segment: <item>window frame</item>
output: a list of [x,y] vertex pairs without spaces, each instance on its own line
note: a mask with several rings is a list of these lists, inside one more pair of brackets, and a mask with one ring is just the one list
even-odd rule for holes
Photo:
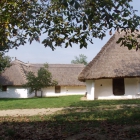
[[7,86],[5,85],[2,86],[2,91],[7,91]]
[[55,86],[55,93],[61,93],[61,86]]

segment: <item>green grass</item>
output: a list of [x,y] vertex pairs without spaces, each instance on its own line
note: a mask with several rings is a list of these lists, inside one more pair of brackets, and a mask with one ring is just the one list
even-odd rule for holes
[[122,105],[124,109],[125,108],[129,108],[129,107],[125,105],[130,105],[134,104],[136,105],[140,105],[140,101],[139,99],[129,100],[102,100],[86,101],[82,101],[79,99],[83,96],[74,95],[76,96],[69,96],[55,97],[37,98],[19,99],[10,99],[12,98],[4,99],[6,98],[2,99],[1,97],[0,102],[0,110],[15,109],[23,109],[40,108],[52,108],[69,107],[84,107],[88,108],[97,109],[97,107],[101,109],[107,108],[107,109],[116,107],[116,105]]
[[42,98],[20,99],[0,99],[0,108],[3,109],[27,108],[31,108],[66,107],[75,107],[73,108],[67,108],[61,111],[56,112],[55,114],[49,115],[24,116],[12,117],[0,117],[0,129],[1,127],[0,135],[0,139],[41,139],[39,138],[45,139],[47,138],[53,140],[58,139],[56,140],[61,140],[75,135],[80,134],[79,139],[76,140],[85,139],[89,140],[94,139],[106,140],[106,138],[111,138],[108,140],[114,140],[114,138],[119,139],[130,139],[128,140],[136,139],[136,140],[140,139],[140,99],[130,100],[106,100],[84,101],[80,101],[81,96],[63,96],[65,97],[47,98]]
[[19,99],[6,98],[2,99],[1,97],[0,102],[0,110],[15,109],[24,109],[41,108],[55,108],[66,107],[71,106],[71,105],[76,103],[76,102],[80,101],[81,96],[64,96],[62,97],[53,97],[39,98],[35,98]]

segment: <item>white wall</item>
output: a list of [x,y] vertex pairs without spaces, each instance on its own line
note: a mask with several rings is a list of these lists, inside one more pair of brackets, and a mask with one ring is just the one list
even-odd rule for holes
[[[43,92],[43,96],[55,96],[70,95],[85,95],[86,90],[86,86],[62,86],[61,89],[61,93],[55,93],[55,89],[54,87],[50,87],[42,89]],[[21,87],[7,87],[7,91],[0,91],[0,98],[30,98],[35,96],[35,93],[30,94],[29,91],[29,89],[25,89]],[[38,91],[37,94],[37,96],[41,96],[41,91]]]
[[103,79],[95,80],[95,99],[131,99],[140,98],[140,94],[137,93],[140,93],[140,79],[136,78],[126,78],[124,79],[125,87],[125,94],[121,96],[116,96],[113,94],[112,79]]
[[70,95],[85,95],[86,89],[86,87],[84,86],[61,86],[61,92],[59,93],[55,93],[55,87],[51,87],[45,88],[43,90],[43,96],[55,96]]
[[90,100],[94,100],[95,98],[95,82],[92,80],[86,80],[86,85],[87,95],[87,99]]
[[[93,99],[129,99],[140,98],[140,78],[126,78],[124,79],[125,85],[125,94],[121,96],[115,96],[113,93],[112,83],[112,79],[101,79],[93,81],[91,80],[86,81],[86,87],[84,86],[62,86],[61,89],[61,93],[55,93],[55,88],[53,87],[44,88],[43,91],[43,96],[52,96],[71,95],[85,95],[85,92],[91,93],[94,91],[95,91],[93,96],[93,94],[87,94],[87,99],[95,100]],[[34,97],[34,93],[30,94],[28,89],[25,89],[21,87],[9,87],[11,86],[7,87],[7,91],[0,91],[0,98],[25,98]],[[40,90],[37,95],[40,96],[41,96]]]
[[140,98],[140,93],[139,95],[140,91],[140,82],[139,78],[125,78],[125,96],[126,96],[131,99],[136,98]]
[[100,99],[109,98],[115,95],[113,95],[112,86],[112,79],[101,79],[99,80],[95,80],[95,99]]
[[0,98],[27,98],[28,96],[28,89],[25,89],[21,87],[15,87],[17,88],[13,87],[7,87],[7,91],[0,91]]

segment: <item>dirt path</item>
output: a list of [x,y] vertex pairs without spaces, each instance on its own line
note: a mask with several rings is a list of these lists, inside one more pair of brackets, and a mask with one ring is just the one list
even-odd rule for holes
[[[85,112],[86,110],[86,112],[89,110],[83,107],[63,107],[61,108],[49,108],[45,109],[47,108],[37,109],[21,109],[5,110],[0,110],[0,116],[26,116],[41,115],[49,115],[54,113],[58,111],[65,110],[65,109],[68,110],[74,109],[74,111],[79,112]],[[140,105],[130,104],[132,105],[125,105],[121,104],[123,105],[114,105],[114,108],[109,108],[107,107],[103,109],[108,110],[112,109],[115,110],[122,109],[128,107],[126,108],[130,107],[128,108],[140,107]],[[96,108],[99,109],[101,108]]]
[[0,116],[28,116],[39,115],[43,115],[43,114],[47,115],[52,114],[63,109],[64,108],[46,108],[48,109],[43,108],[41,109],[21,109],[7,110],[0,110]]

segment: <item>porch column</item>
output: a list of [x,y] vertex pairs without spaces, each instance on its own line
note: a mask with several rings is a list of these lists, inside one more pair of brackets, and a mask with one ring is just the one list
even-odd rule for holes
[[140,94],[140,78],[137,78],[137,93]]
[[94,100],[95,96],[94,98],[95,94],[95,81],[93,80],[87,80],[86,83],[87,95],[87,99],[90,100]]
[[67,94],[67,89],[65,85],[64,90],[65,88],[65,94]]

